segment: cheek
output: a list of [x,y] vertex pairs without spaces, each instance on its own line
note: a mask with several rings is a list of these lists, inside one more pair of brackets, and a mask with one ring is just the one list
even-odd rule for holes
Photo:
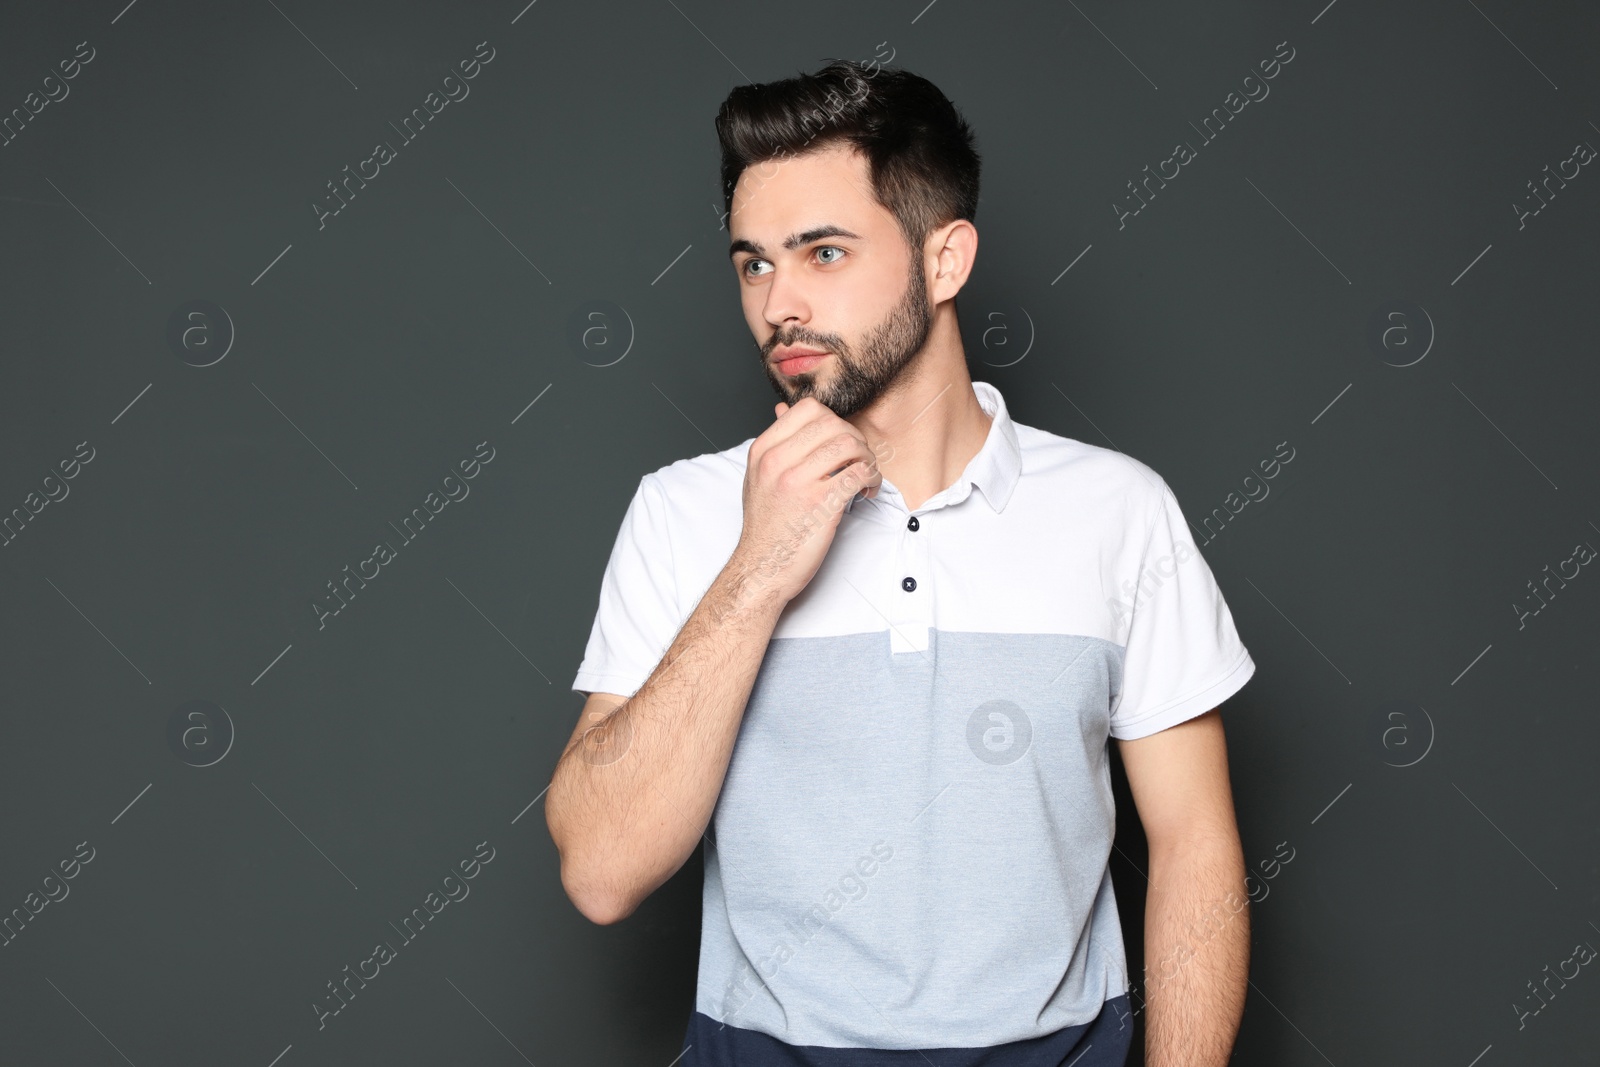
[[876,284],[868,284],[865,279],[851,279],[833,278],[825,281],[819,288],[818,295],[823,304],[817,309],[820,315],[826,315],[828,327],[849,335],[872,319],[871,309],[876,305],[878,298]]
[[863,272],[849,278],[831,279],[825,298],[828,327],[846,337],[859,337],[882,322],[906,295],[906,280],[903,274],[867,277]]
[[742,310],[746,322],[753,334],[760,338],[772,327],[765,320],[763,311],[764,305],[764,291],[758,288],[746,285],[740,282],[739,291]]

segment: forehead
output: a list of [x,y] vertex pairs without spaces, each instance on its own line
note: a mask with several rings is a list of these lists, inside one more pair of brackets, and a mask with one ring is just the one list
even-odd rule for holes
[[815,222],[826,221],[844,225],[858,232],[893,224],[893,216],[873,197],[868,160],[850,145],[837,145],[800,155],[754,163],[744,169],[736,185],[728,228],[733,238],[769,244]]

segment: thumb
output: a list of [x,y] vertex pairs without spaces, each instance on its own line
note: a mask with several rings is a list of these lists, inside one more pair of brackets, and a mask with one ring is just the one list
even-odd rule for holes
[[779,401],[775,406],[775,413],[780,417],[788,411],[790,406],[788,403]]

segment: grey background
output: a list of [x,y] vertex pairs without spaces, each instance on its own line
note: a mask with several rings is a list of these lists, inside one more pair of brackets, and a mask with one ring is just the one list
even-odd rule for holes
[[[1515,204],[1580,141],[1600,146],[1594,7],[1493,1],[1303,4],[712,4],[240,4],[10,4],[0,36],[0,113],[10,114],[85,40],[97,54],[0,154],[4,289],[0,513],[21,507],[82,441],[95,456],[0,552],[6,728],[0,914],[10,914],[84,841],[95,856],[0,954],[0,1061],[25,1064],[671,1063],[693,1004],[700,876],[698,857],[622,925],[591,926],[563,896],[540,797],[581,704],[571,691],[616,526],[641,473],[760,433],[772,408],[726,262],[712,115],[732,86],[875,56],[932,78],[975,124],[985,162],[978,265],[960,305],[974,376],[997,384],[1018,421],[1130,453],[1162,472],[1196,524],[1285,440],[1296,458],[1203,549],[1260,669],[1225,713],[1244,850],[1252,869],[1293,848],[1254,907],[1251,986],[1237,1064],[1541,1064],[1593,1058],[1600,982],[1587,968],[1519,1028],[1528,983],[1599,937],[1593,664],[1600,579],[1585,568],[1539,613],[1517,621],[1530,582],[1599,538],[1593,411],[1599,179],[1586,168],[1520,229]],[[494,861],[323,1030],[310,1005],[485,840]],[[485,440],[496,457],[342,612],[319,627],[312,603]],[[1122,230],[1111,204],[1285,40],[1296,58]],[[484,40],[495,59],[323,229],[311,205]],[[1133,967],[1138,968],[1146,854],[1122,778],[1116,876]],[[193,299],[220,306],[196,336],[215,347],[169,345],[169,323]],[[220,718],[174,747],[168,723],[195,699],[225,708],[232,739]],[[1393,300],[1413,304],[1386,348],[1367,339],[1372,315]],[[592,300],[614,306],[586,349],[571,327]]]

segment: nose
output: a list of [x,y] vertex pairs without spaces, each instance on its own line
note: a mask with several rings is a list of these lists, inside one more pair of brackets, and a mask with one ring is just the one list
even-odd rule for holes
[[809,304],[797,277],[792,277],[780,267],[775,267],[767,288],[763,315],[770,324],[780,330],[786,326],[801,325],[809,320]]

